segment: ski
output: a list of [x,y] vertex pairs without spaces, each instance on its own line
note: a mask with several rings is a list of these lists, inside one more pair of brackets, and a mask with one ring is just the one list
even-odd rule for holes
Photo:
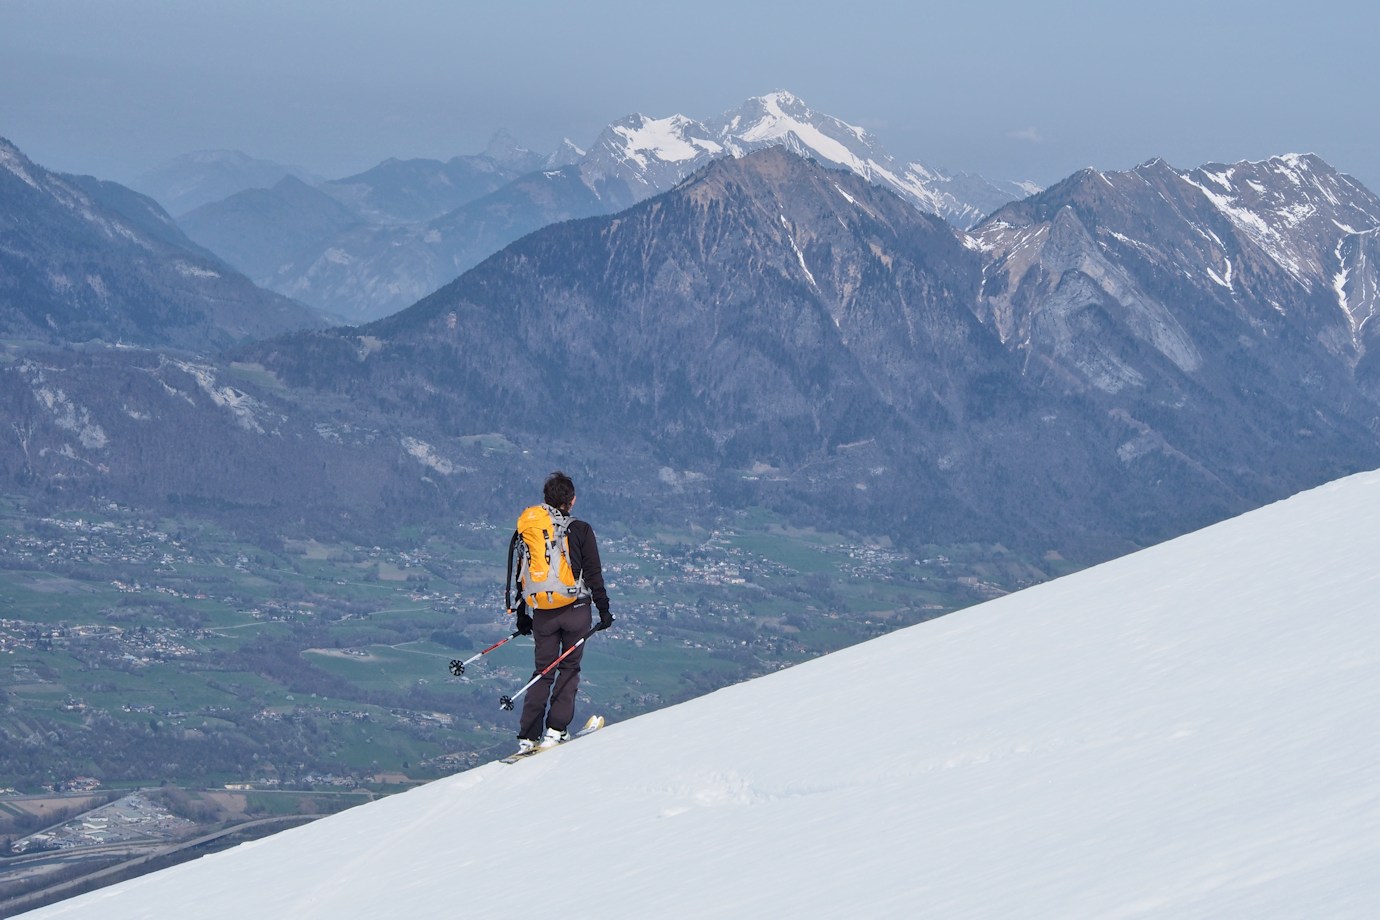
[[[604,727],[605,723],[604,717],[600,715],[592,715],[581,729],[570,736],[564,744],[592,733]],[[545,751],[551,750],[561,745],[554,745],[546,748],[536,747],[526,752],[517,752],[501,759],[501,763],[510,764],[529,759]]]

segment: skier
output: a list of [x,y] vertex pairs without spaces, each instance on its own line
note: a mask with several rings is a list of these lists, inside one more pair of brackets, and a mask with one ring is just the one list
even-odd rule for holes
[[[531,583],[520,585],[516,627],[519,633],[535,637],[535,683],[525,697],[518,731],[519,755],[558,744],[568,739],[579,681],[583,646],[571,648],[590,633],[593,620],[590,601],[599,612],[599,630],[607,629],[613,622],[595,535],[589,524],[570,516],[577,497],[572,479],[558,469],[544,481],[544,505],[528,511],[549,512],[553,532],[558,536],[563,528],[564,540],[556,539],[555,552],[565,552],[572,583],[566,590],[573,599],[566,601],[559,591],[542,591],[538,597]],[[537,677],[565,652],[569,652],[556,670]],[[533,580],[526,564],[519,569],[518,580]],[[554,570],[558,561],[548,559]]]

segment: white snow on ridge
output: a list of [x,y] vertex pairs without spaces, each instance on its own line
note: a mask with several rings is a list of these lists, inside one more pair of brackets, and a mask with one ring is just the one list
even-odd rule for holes
[[[492,764],[268,838],[35,911],[31,918],[196,918],[292,917],[296,920],[375,920],[380,917],[506,916],[533,894],[530,866],[572,866],[572,875],[542,883],[565,915],[601,918],[923,916],[944,918],[1223,917],[1370,918],[1380,913],[1380,742],[1373,727],[1380,696],[1380,636],[1373,548],[1380,540],[1380,472],[1355,476],[1146,551],[625,723],[515,767]],[[617,634],[593,639],[583,667],[597,701],[601,644]]]
[[186,277],[204,278],[208,279],[221,277],[219,273],[213,270],[198,266],[192,264],[184,261],[179,260],[173,263],[175,270],[180,274]]
[[1333,253],[1333,257],[1338,267],[1331,280],[1332,290],[1350,325],[1353,341],[1360,348],[1362,344],[1362,331],[1380,309],[1380,293],[1377,289],[1375,269],[1369,264],[1368,253],[1380,229],[1362,232],[1351,231],[1339,239]]
[[1204,167],[1178,175],[1204,193],[1213,205],[1272,259],[1308,290],[1327,283],[1337,290],[1335,266],[1329,264],[1335,242],[1334,229],[1346,234],[1373,229],[1380,224],[1380,208],[1375,197],[1344,174],[1337,173],[1312,154],[1288,154],[1257,162],[1242,162],[1229,167]]
[[807,265],[803,253],[796,242],[792,231],[791,224],[783,213],[780,217],[781,222],[786,231],[788,240],[792,249],[797,256],[800,265],[811,287],[817,288],[818,286],[814,277]]
[[627,156],[645,169],[653,158],[666,162],[676,163],[691,160],[703,154],[719,155],[724,149],[718,144],[705,138],[695,138],[686,132],[687,128],[694,126],[694,122],[682,115],[675,115],[662,119],[643,118],[638,125],[618,125],[613,128],[614,132],[625,140]]
[[[1338,264],[1342,266],[1333,277],[1332,286],[1340,307],[1348,317],[1352,316],[1348,300],[1346,288],[1351,270],[1346,266],[1343,251],[1346,237],[1342,237],[1338,242],[1334,254]],[[1354,318],[1352,323],[1354,335],[1356,329]]]
[[[845,144],[826,134],[810,123],[794,118],[783,110],[782,103],[799,102],[793,96],[777,92],[760,97],[767,114],[747,129],[733,132],[737,140],[751,144],[780,142],[793,134],[806,146],[820,154],[823,158],[847,167],[869,179],[869,167],[875,165],[858,157]],[[859,141],[865,137],[862,130],[847,126]]]
[[637,200],[670,189],[707,161],[724,156],[739,157],[765,147],[782,146],[795,152],[850,171],[875,184],[887,186],[920,209],[965,227],[1021,192],[1028,196],[1030,184],[1003,186],[967,174],[946,175],[915,163],[899,164],[864,130],[834,117],[811,111],[802,100],[787,92],[779,91],[748,99],[739,109],[703,123],[679,114],[657,119],[636,113],[605,129],[587,156],[577,158],[583,178],[593,187],[608,178],[622,179]]
[[1230,196],[1194,179],[1191,173],[1181,173],[1182,178],[1202,191],[1212,204],[1253,240],[1278,264],[1303,285],[1311,288],[1311,280],[1298,254],[1289,243],[1287,237],[1255,211],[1239,204]]
[[14,148],[4,143],[0,143],[0,166],[13,174],[22,181],[36,190],[43,190],[25,168],[22,155]]

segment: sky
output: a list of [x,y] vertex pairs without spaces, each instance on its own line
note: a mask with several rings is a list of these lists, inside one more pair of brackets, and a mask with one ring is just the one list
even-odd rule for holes
[[549,153],[565,137],[587,147],[603,126],[630,113],[710,119],[768,91],[788,89],[815,109],[872,131],[895,157],[943,169],[1049,184],[1085,166],[1122,170],[1158,156],[1180,167],[1309,151],[1380,190],[1380,134],[1372,42],[1380,30],[1380,5],[1370,0],[1318,0],[1302,5],[1274,0],[1163,0],[1155,5],[1064,0],[945,3],[904,0],[654,3],[643,0],[480,0],[244,0],[215,4],[168,0],[0,0],[0,133],[45,167],[127,182],[183,152],[229,148],[338,179],[390,157],[445,157],[482,151],[495,131],[506,130],[528,148]]
[[[1164,917],[1179,920],[1272,917],[1380,917],[1380,748],[1373,722],[1380,700],[1380,634],[1373,549],[1380,538],[1380,472],[1351,477],[1139,553],[598,731],[516,765],[491,763],[307,825],[26,914],[32,920],[291,917],[295,920],[376,920],[381,917],[501,917],[553,906],[562,916],[620,918],[934,917],[956,920]],[[598,700],[598,637],[588,646],[581,674]],[[485,681],[486,668],[474,665],[464,679]]]

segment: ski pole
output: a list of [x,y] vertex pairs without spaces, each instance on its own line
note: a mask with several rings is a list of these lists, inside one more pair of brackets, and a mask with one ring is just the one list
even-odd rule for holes
[[511,634],[467,659],[463,661],[456,659],[451,660],[449,667],[451,673],[457,677],[463,675],[466,666],[492,651],[503,645],[512,639],[520,635],[519,631],[515,631]]
[[579,639],[559,656],[548,666],[533,676],[529,682],[511,696],[502,696],[500,700],[500,707],[505,710],[512,710],[514,702],[542,677],[558,666],[562,660],[584,644],[587,639],[600,629],[596,626]]

